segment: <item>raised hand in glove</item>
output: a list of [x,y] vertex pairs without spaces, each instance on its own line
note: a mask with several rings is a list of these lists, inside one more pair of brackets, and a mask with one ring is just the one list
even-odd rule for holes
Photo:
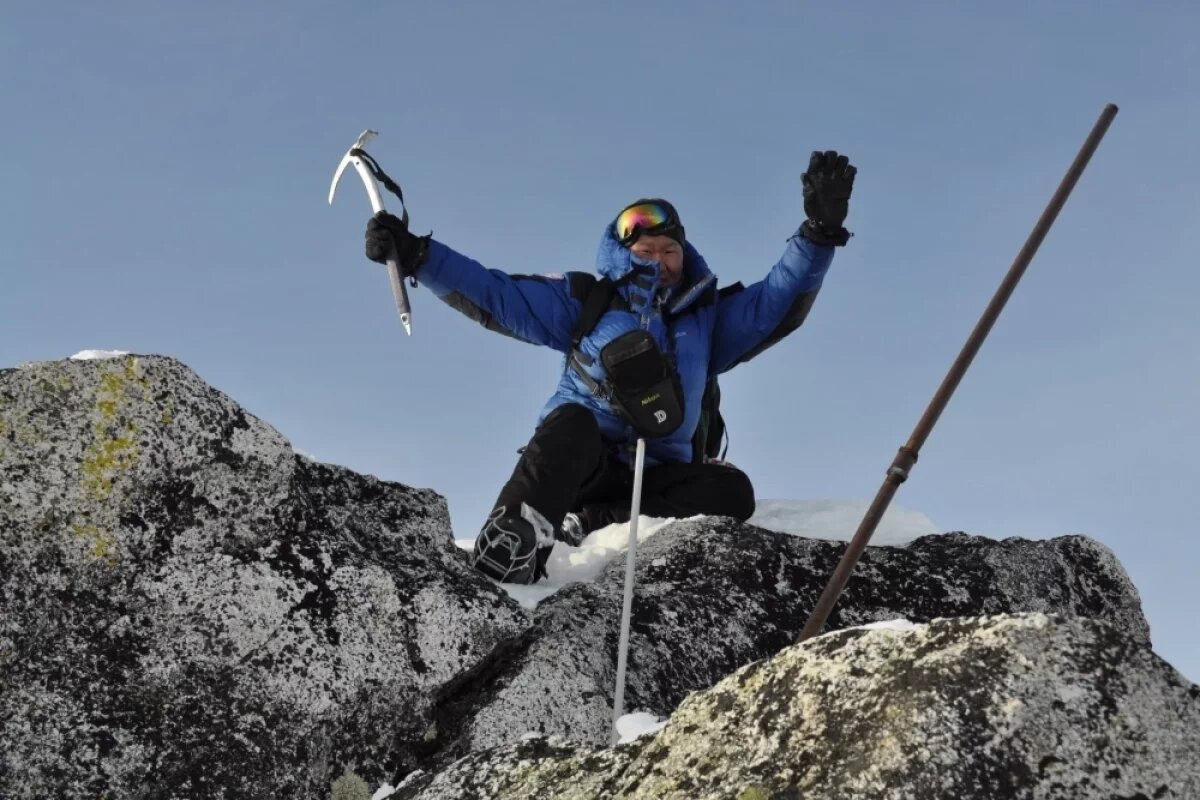
[[814,243],[823,245],[844,246],[851,235],[843,226],[848,213],[848,202],[851,195],[857,170],[849,161],[847,157],[831,150],[823,152],[816,151],[812,153],[807,171],[802,176],[804,207],[807,218],[800,228],[800,234]]
[[365,253],[368,259],[383,264],[393,257],[399,265],[401,274],[406,277],[413,275],[425,260],[431,236],[419,237],[409,232],[406,221],[385,211],[380,211],[368,220],[365,236]]

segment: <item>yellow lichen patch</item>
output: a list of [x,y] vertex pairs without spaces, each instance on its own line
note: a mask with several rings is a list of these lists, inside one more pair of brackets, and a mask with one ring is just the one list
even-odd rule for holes
[[751,785],[742,791],[738,796],[737,800],[769,800],[769,795],[764,789],[756,785]]
[[140,363],[137,357],[131,357],[125,360],[125,378],[129,381],[136,382],[143,392],[143,399],[149,400],[150,396],[150,383],[147,377],[143,375]]
[[98,417],[93,427],[95,438],[85,454],[85,474],[92,478],[101,473],[131,467],[136,460],[136,449],[135,438],[138,431],[132,422],[126,422],[122,429],[116,432],[112,430],[128,401],[128,389],[131,381],[141,385],[144,397],[149,391],[148,382],[136,375],[135,359],[128,359],[123,370],[106,371],[101,377],[96,402]]
[[150,386],[149,380],[141,374],[138,360],[135,356],[124,360],[120,369],[107,371],[101,376],[99,391],[102,395],[106,395],[105,399],[111,399],[119,402],[123,399],[130,384],[135,384],[142,389],[143,399],[148,399]]
[[90,553],[98,559],[103,560],[111,566],[116,566],[118,562],[116,553],[117,541],[115,536],[110,533],[102,531],[94,524],[77,522],[72,525],[72,533],[77,537],[84,538],[90,547]]
[[[85,451],[81,467],[83,472],[83,485],[92,500],[103,500],[111,493],[115,476],[131,469],[136,465],[138,458],[138,447],[134,437],[136,430],[133,425],[129,423],[121,435],[94,440]],[[97,425],[97,434],[103,436],[103,431]]]
[[[96,392],[96,410],[92,426],[92,440],[84,449],[81,462],[81,483],[87,498],[98,506],[92,510],[103,520],[117,512],[113,495],[120,483],[120,478],[135,468],[140,458],[139,431],[127,410],[131,401],[148,400],[150,392],[149,382],[138,374],[136,359],[130,358],[117,368],[102,372]],[[89,542],[92,555],[116,566],[118,540],[113,532],[99,528],[93,523],[74,525],[75,536],[84,536]]]

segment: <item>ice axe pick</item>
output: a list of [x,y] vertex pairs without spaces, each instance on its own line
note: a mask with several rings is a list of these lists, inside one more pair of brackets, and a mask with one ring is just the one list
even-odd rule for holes
[[[348,165],[353,165],[365,186],[374,214],[385,210],[376,176],[370,167],[364,160],[364,146],[378,135],[376,131],[368,129],[363,132],[343,157],[335,173],[330,188],[328,201],[332,205],[339,182]],[[407,333],[411,336],[411,314],[407,290],[396,259],[388,258],[387,267],[394,297],[401,321]]]

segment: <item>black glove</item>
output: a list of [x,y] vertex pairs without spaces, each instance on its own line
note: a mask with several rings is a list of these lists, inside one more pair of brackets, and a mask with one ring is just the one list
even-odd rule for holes
[[807,218],[800,228],[800,234],[814,243],[824,245],[845,246],[851,234],[842,226],[848,214],[848,204],[857,170],[849,161],[847,157],[832,151],[814,151],[811,156],[808,171],[802,175],[804,207]]
[[380,211],[368,220],[365,236],[365,253],[368,259],[385,265],[390,257],[397,261],[402,275],[406,277],[412,276],[425,261],[431,236],[419,237],[410,232],[405,221],[385,211]]

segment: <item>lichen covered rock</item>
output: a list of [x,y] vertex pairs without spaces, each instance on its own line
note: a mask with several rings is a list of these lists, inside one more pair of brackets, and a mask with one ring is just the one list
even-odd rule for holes
[[[802,628],[845,545],[780,535],[728,519],[700,518],[672,524],[639,547],[625,708],[668,716],[689,693],[708,688],[740,666],[770,656],[791,643]],[[921,538],[908,547],[869,547],[829,622],[829,630],[899,617],[921,622],[940,617],[1036,611],[1093,617],[1111,622],[1135,642],[1149,644],[1149,633],[1134,586],[1108,549],[1085,537],[1065,537],[1046,541],[1004,540],[952,534]],[[529,645],[476,681],[473,695],[444,713],[439,758],[448,758],[507,743],[526,731],[593,744],[607,743],[610,730],[625,561],[620,558],[607,567],[595,583],[568,587],[539,607]]]
[[414,767],[431,739],[438,696],[528,628],[526,614],[471,569],[453,544],[445,501],[434,492],[386,482],[297,456],[284,437],[170,358],[132,356],[113,360],[50,362],[0,372],[0,797],[29,797],[326,797],[332,781],[348,769],[377,783]]
[[656,737],[607,751],[550,740],[525,741],[472,755],[436,775],[415,774],[392,800],[503,800],[523,798],[614,800],[759,800],[770,798],[904,799],[921,797],[988,798],[1192,798],[1200,796],[1200,692],[1138,640],[1111,624],[1087,619],[1028,614],[939,620],[912,630],[849,630],[828,634],[741,669],[712,688],[686,699]]

